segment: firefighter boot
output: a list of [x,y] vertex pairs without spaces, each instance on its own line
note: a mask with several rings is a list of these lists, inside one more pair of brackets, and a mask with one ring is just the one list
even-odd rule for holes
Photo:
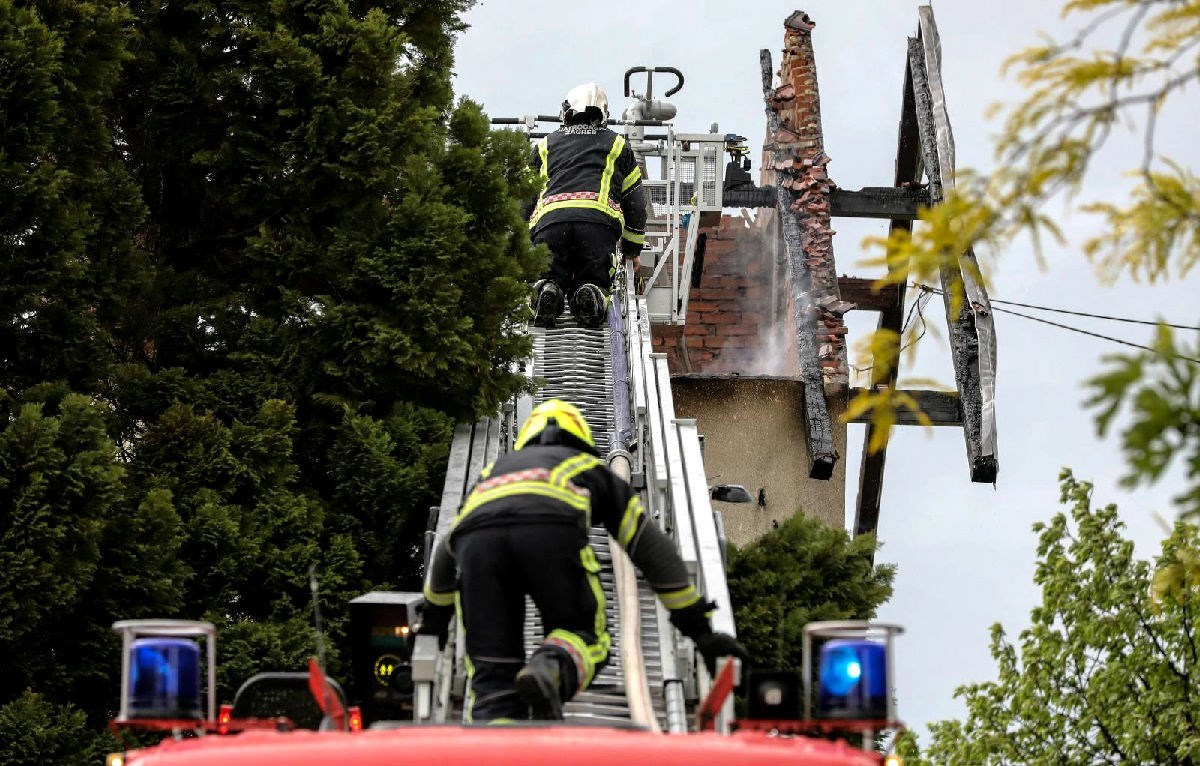
[[571,311],[579,325],[586,328],[595,329],[601,327],[605,320],[607,312],[607,297],[602,289],[594,284],[586,283],[579,287],[572,296]]
[[562,311],[564,307],[564,297],[562,291],[557,284],[547,279],[542,279],[534,284],[531,305],[534,314],[533,319],[533,324],[538,327],[552,329],[556,327],[556,318]]
[[530,708],[533,720],[561,720],[563,703],[574,691],[574,665],[562,651],[552,647],[543,647],[534,652],[529,661],[517,674],[515,681],[518,693]]

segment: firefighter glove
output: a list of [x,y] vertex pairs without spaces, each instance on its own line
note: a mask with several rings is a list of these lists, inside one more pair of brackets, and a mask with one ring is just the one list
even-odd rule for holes
[[717,658],[725,656],[735,656],[744,662],[748,662],[749,656],[745,646],[734,637],[728,634],[710,631],[708,634],[694,640],[703,658],[710,675],[715,675]]
[[709,622],[709,614],[717,606],[715,602],[710,602],[700,599],[690,606],[670,611],[670,619],[673,625],[687,637],[697,640],[702,636],[713,633]]
[[450,605],[438,606],[424,600],[416,607],[417,619],[415,627],[416,635],[432,635],[438,637],[439,647],[444,649],[447,642],[450,622],[454,616],[454,607]]

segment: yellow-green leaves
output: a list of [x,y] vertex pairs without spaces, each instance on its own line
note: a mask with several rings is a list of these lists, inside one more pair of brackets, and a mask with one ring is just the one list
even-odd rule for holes
[[850,401],[842,418],[848,421],[870,412],[872,424],[875,428],[868,446],[869,451],[876,452],[887,445],[891,426],[895,425],[898,413],[902,408],[913,412],[919,423],[927,428],[932,426],[932,422],[912,396],[903,391],[887,388],[882,388],[872,391],[864,391]]
[[1184,516],[1194,523],[1200,516],[1200,418],[1200,358],[1200,348],[1180,347],[1169,328],[1160,326],[1150,350],[1139,354],[1108,357],[1109,369],[1088,381],[1092,394],[1086,405],[1097,409],[1096,421],[1102,436],[1112,427],[1118,414],[1126,410],[1130,416],[1121,431],[1121,444],[1128,470],[1121,480],[1125,486],[1133,487],[1156,482],[1177,458],[1185,467],[1188,488],[1174,499]]
[[1168,162],[1169,171],[1145,173],[1143,182],[1134,189],[1129,205],[1122,206],[1106,202],[1097,202],[1084,206],[1084,210],[1104,217],[1106,222],[1101,234],[1088,240],[1084,246],[1085,252],[1096,265],[1102,279],[1112,282],[1124,272],[1152,283],[1175,274],[1184,278],[1200,258],[1200,181],[1190,169]]
[[1063,511],[1034,529],[1040,535],[1035,580],[1042,598],[1030,613],[1029,626],[1013,637],[998,625],[993,628],[991,651],[996,664],[995,680],[961,686],[956,694],[966,705],[964,720],[932,724],[932,741],[922,754],[922,763],[1045,766],[1110,763],[1190,764],[1200,752],[1200,728],[1196,723],[1195,691],[1200,681],[1200,664],[1196,663],[1194,629],[1200,610],[1195,593],[1196,529],[1188,524],[1177,524],[1158,559],[1156,576],[1151,562],[1136,558],[1115,506],[1092,506],[1092,486],[1064,470],[1061,476]]

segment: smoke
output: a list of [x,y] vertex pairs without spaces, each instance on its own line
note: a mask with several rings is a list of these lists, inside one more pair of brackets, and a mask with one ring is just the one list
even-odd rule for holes
[[795,377],[799,375],[794,338],[790,330],[790,323],[777,320],[768,322],[761,326],[752,355],[748,360],[746,374],[779,377]]

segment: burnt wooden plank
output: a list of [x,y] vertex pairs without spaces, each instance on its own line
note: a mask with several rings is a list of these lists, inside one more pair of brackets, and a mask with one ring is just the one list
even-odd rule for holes
[[[832,422],[826,399],[814,328],[818,312],[810,293],[812,277],[802,242],[800,214],[792,209],[794,194],[778,182],[775,186],[777,208],[791,273],[791,284],[800,371],[804,389],[804,401],[810,478],[825,480],[831,478],[838,456],[833,439]],[[760,52],[761,73],[769,136],[777,135],[780,127],[779,115],[771,106],[773,73],[770,51],[765,49]],[[785,149],[775,148],[774,153],[777,168],[788,157]]]
[[929,190],[923,187],[909,186],[905,187],[865,187],[856,191],[841,189],[835,189],[830,192],[830,214],[837,217],[853,217],[898,220],[916,220],[920,208],[931,206]]
[[[998,469],[995,408],[996,358],[996,341],[994,321],[986,288],[980,279],[978,263],[972,248],[968,247],[958,258],[959,274],[966,299],[964,309],[970,307],[973,336],[974,378],[978,380],[979,400],[978,452],[969,439],[967,447],[973,482],[994,483]],[[920,23],[918,36],[923,48],[932,109],[934,134],[938,150],[938,169],[944,190],[954,186],[955,150],[952,128],[946,106],[945,92],[941,75],[941,46],[932,6],[924,5],[919,8]]]
[[855,309],[859,310],[882,311],[896,312],[901,303],[901,285],[891,284],[881,286],[877,291],[874,287],[876,280],[864,278],[842,276],[838,279],[840,295],[843,301],[855,304]]
[[[994,447],[994,419],[985,415],[983,387],[981,383],[981,333],[976,321],[976,309],[980,307],[965,288],[963,269],[947,266],[942,269],[940,275],[956,382],[962,401],[964,437],[972,482],[995,482],[998,467]],[[917,120],[922,154],[927,173],[931,195],[936,204],[944,198],[944,186],[953,182],[939,156],[938,126],[934,112],[934,101],[929,82],[931,74],[926,67],[926,47],[929,42],[919,37],[909,39],[909,67],[912,72]],[[952,150],[944,138],[942,151]],[[962,298],[954,306],[956,292]],[[989,402],[987,414],[993,413]]]
[[[904,393],[913,398],[920,409],[930,420],[931,426],[962,426],[961,400],[957,393],[922,389],[906,390],[902,389],[897,393]],[[924,425],[914,413],[906,409],[897,410],[895,426],[903,426]],[[864,415],[850,420],[851,423],[870,423],[869,415]],[[851,400],[856,396],[870,390],[856,387],[851,389]]]
[[[852,217],[915,221],[921,208],[931,206],[928,188],[917,186],[904,187],[864,187],[858,190],[833,189],[829,192],[830,214],[835,217]],[[722,194],[723,206],[733,208],[772,208],[776,206],[776,193],[774,188],[749,185],[745,185],[734,188],[725,189]]]

